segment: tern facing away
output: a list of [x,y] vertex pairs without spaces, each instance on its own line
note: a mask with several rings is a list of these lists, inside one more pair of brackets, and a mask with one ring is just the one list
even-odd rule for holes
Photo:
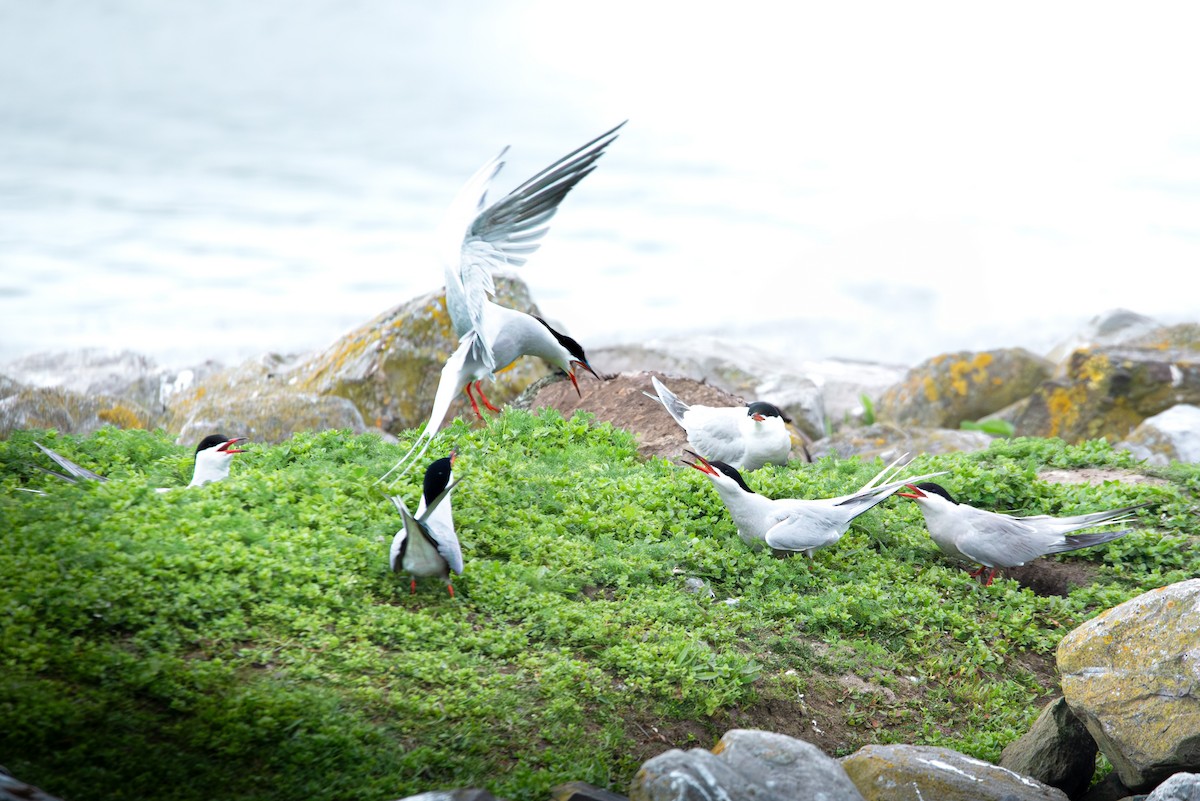
[[755,550],[765,545],[777,551],[799,552],[811,558],[815,550],[838,542],[853,520],[910,483],[942,474],[946,471],[897,480],[896,476],[905,466],[899,464],[908,454],[901,455],[855,493],[827,499],[770,499],[751,491],[736,468],[719,461],[711,461],[693,453],[696,462],[684,462],[708,476],[731,514],[742,540]]
[[594,167],[606,148],[616,137],[621,124],[551,164],[492,205],[486,206],[487,188],[502,167],[507,146],[471,178],[451,206],[439,231],[439,257],[445,273],[446,306],[460,343],[443,368],[428,424],[410,451],[382,479],[404,466],[401,476],[423,453],[442,423],[452,400],[465,390],[476,415],[482,418],[472,388],[490,411],[498,411],[483,394],[481,383],[522,356],[537,356],[564,370],[579,393],[575,369],[583,369],[595,375],[579,342],[553,329],[545,320],[492,302],[495,292],[493,270],[522,265],[537,248],[562,200]]
[[922,511],[930,536],[943,552],[954,557],[964,557],[980,565],[970,576],[982,578],[985,587],[991,585],[997,569],[1018,566],[1043,555],[1066,552],[1111,541],[1127,534],[1129,530],[1107,531],[1065,536],[1071,532],[1092,527],[1126,522],[1132,519],[1134,511],[1150,504],[1145,503],[1112,510],[1067,517],[1037,516],[1019,517],[982,510],[954,500],[945,488],[933,482],[911,483],[899,496],[914,500]]
[[756,401],[745,407],[713,407],[701,405],[690,405],[682,401],[655,376],[650,377],[657,395],[642,393],[661,403],[686,433],[688,442],[706,459],[721,462],[739,470],[756,470],[768,463],[783,465],[787,463],[791,448],[791,437],[786,427],[790,420],[779,408],[765,401]]
[[[222,434],[213,434],[207,436],[197,445],[192,479],[187,486],[193,487],[228,478],[233,455],[246,452],[232,446],[245,441],[246,437],[229,438]],[[38,468],[70,483],[77,483],[81,480],[103,482],[109,479],[77,464],[35,441],[36,446],[64,470],[66,474],[43,468]],[[156,492],[163,493],[173,488],[156,488]]]
[[415,518],[401,496],[388,496],[403,518],[403,526],[394,536],[390,550],[390,565],[394,572],[406,572],[410,577],[410,594],[416,592],[416,577],[438,576],[446,582],[450,597],[455,596],[449,572],[461,575],[463,571],[463,558],[454,527],[449,495],[458,482],[451,480],[454,457],[452,452],[451,456],[436,460],[426,468],[421,499]]

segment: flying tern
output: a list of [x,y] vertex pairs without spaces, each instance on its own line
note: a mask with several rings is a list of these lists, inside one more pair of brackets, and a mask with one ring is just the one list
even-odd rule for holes
[[660,402],[686,433],[688,442],[706,459],[723,462],[738,470],[756,470],[768,463],[786,465],[791,448],[791,437],[786,427],[790,420],[779,408],[765,401],[757,401],[742,407],[713,407],[702,405],[690,405],[682,401],[655,376],[650,377],[657,395],[643,394]]
[[815,550],[838,542],[853,520],[910,483],[942,474],[946,471],[897,480],[896,476],[905,466],[900,464],[908,454],[901,455],[855,493],[827,499],[769,499],[750,489],[737,469],[721,461],[710,461],[692,452],[695,462],[684,462],[708,476],[724,502],[738,528],[739,537],[750,547],[757,549],[765,545],[777,551],[799,552],[811,558]]
[[942,551],[953,557],[964,557],[980,565],[970,576],[983,578],[985,586],[990,586],[997,569],[1018,566],[1043,555],[1066,552],[1111,541],[1127,534],[1128,530],[1098,532],[1065,536],[1077,530],[1130,521],[1134,511],[1150,504],[1145,503],[1112,510],[1067,517],[1038,516],[1018,517],[979,509],[955,500],[944,487],[932,482],[909,483],[908,490],[897,495],[916,501],[923,514],[930,536]]
[[539,318],[492,302],[495,292],[493,270],[522,265],[537,248],[562,200],[594,167],[606,148],[616,137],[622,123],[537,173],[497,202],[487,206],[487,188],[503,166],[506,147],[471,178],[450,207],[439,230],[439,257],[445,273],[446,304],[459,344],[443,368],[430,417],[420,439],[380,481],[403,466],[400,476],[421,456],[443,422],[450,404],[464,389],[476,415],[481,417],[475,393],[489,410],[498,411],[482,392],[482,382],[523,356],[538,356],[566,372],[578,393],[576,369],[583,369],[595,375],[580,344]]
[[[245,452],[232,446],[245,441],[247,437],[237,437],[229,438],[222,434],[212,434],[201,440],[196,449],[193,475],[188,487],[198,486],[214,481],[219,481],[228,477],[233,455]],[[77,483],[81,480],[103,482],[109,479],[77,464],[38,442],[34,442],[36,446],[67,473],[62,473],[44,468],[38,468],[71,483]],[[167,492],[172,488],[156,488],[157,493]]]
[[388,496],[402,516],[403,526],[394,536],[390,550],[390,565],[394,572],[406,572],[410,577],[410,593],[416,593],[416,577],[436,576],[446,581],[449,594],[453,598],[454,592],[449,576],[451,571],[461,576],[463,570],[463,558],[453,523],[450,493],[458,482],[451,480],[453,463],[455,456],[451,454],[430,464],[426,470],[421,498],[416,516],[410,512],[404,499],[399,496]]

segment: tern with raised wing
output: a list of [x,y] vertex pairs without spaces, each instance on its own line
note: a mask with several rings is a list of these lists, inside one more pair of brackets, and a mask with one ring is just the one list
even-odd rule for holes
[[[245,451],[233,447],[237,444],[246,441],[246,437],[228,437],[222,434],[213,434],[205,437],[198,444],[195,452],[193,474],[188,487],[200,486],[210,482],[223,480],[228,477],[233,456]],[[43,471],[71,483],[82,481],[105,482],[107,478],[79,465],[40,443],[34,442],[36,446],[66,472],[62,473],[45,468],[38,467]],[[167,492],[174,488],[156,488],[157,493]]]
[[853,520],[910,483],[942,474],[946,471],[901,479],[896,478],[905,465],[901,465],[907,454],[896,459],[856,492],[839,497],[820,499],[771,499],[752,491],[737,469],[721,461],[710,461],[694,453],[695,462],[684,462],[708,477],[720,495],[736,525],[741,539],[752,548],[758,549],[765,545],[777,551],[802,553],[811,558],[815,550],[837,543],[848,529]]
[[460,343],[443,368],[430,416],[421,437],[380,482],[399,469],[402,476],[423,453],[443,422],[452,401],[464,390],[477,416],[482,417],[474,394],[492,411],[498,411],[482,392],[481,382],[523,356],[539,356],[565,372],[579,393],[576,371],[580,368],[595,375],[580,344],[535,316],[494,303],[493,270],[522,265],[537,248],[562,200],[595,166],[609,144],[616,138],[622,123],[555,162],[494,203],[487,206],[487,189],[503,165],[507,147],[473,176],[451,206],[439,231],[439,258],[444,268],[447,310]]
[[426,470],[420,502],[415,516],[410,512],[404,499],[399,496],[388,496],[402,516],[403,525],[394,536],[391,546],[389,559],[392,570],[397,573],[404,572],[410,576],[410,594],[416,592],[416,577],[439,577],[446,582],[450,597],[455,596],[449,573],[461,575],[464,567],[460,545],[454,527],[450,494],[458,482],[452,480],[452,467],[455,456],[451,454],[430,464]]
[[688,404],[682,401],[655,376],[650,376],[656,395],[642,393],[653,399],[659,401],[686,433],[688,442],[703,457],[714,462],[721,462],[739,470],[756,470],[768,463],[786,465],[791,448],[791,436],[785,424],[792,422],[779,408],[765,401],[755,401],[747,406],[721,407]]
[[945,488],[933,482],[913,483],[897,496],[915,500],[923,515],[931,538],[944,553],[953,557],[963,557],[981,566],[969,575],[980,578],[989,587],[998,569],[1018,566],[1044,555],[1067,552],[1108,542],[1125,535],[1130,530],[1106,531],[1066,536],[1073,531],[1131,521],[1135,511],[1150,504],[1145,503],[1112,510],[1067,517],[1043,515],[1020,517],[983,510],[955,500]]

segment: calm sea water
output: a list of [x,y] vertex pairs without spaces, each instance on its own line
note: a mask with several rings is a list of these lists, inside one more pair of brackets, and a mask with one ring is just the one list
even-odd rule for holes
[[[505,144],[513,146],[495,191],[502,192],[624,118],[631,121],[596,169],[565,202],[542,249],[522,271],[544,311],[589,347],[656,336],[714,332],[792,357],[845,357],[905,363],[953,349],[1023,345],[1043,352],[1101,310],[1122,306],[1169,321],[1200,319],[1194,276],[1200,257],[1200,140],[1196,104],[1163,91],[1163,81],[1128,87],[1116,78],[1138,68],[1192,76],[1193,48],[1179,48],[1184,63],[1162,63],[1167,46],[1135,64],[1102,65],[1115,48],[1085,50],[1064,62],[1053,37],[1023,44],[1033,67],[993,65],[1013,44],[933,32],[920,4],[894,20],[885,6],[867,23],[807,4],[771,4],[731,17],[727,6],[616,3],[599,8],[530,0],[504,4],[271,0],[167,4],[151,0],[0,1],[0,361],[39,351],[93,346],[146,352],[165,365],[314,349],[398,302],[441,285],[430,241],[441,214],[466,179]],[[1122,100],[1135,124],[1112,132]],[[951,4],[928,11],[940,19],[962,13]],[[1004,30],[1016,37],[1029,29],[1017,18]],[[1067,32],[1075,19],[1042,19]]]

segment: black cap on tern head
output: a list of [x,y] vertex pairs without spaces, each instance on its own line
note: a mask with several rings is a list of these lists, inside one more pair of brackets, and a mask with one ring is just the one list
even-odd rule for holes
[[933,482],[923,482],[913,485],[917,488],[926,493],[939,495],[948,501],[955,504],[958,503],[949,493],[945,488],[938,484]]
[[229,441],[230,438],[222,434],[211,434],[202,439],[198,444],[196,449],[196,453],[206,450]]
[[432,503],[448,486],[451,476],[453,455],[436,460],[427,467],[424,478],[423,487],[423,495],[427,505]]
[[760,415],[766,417],[779,417],[786,423],[790,423],[793,421],[777,407],[769,402],[761,401],[756,401],[748,405],[748,416]]
[[583,365],[587,366],[587,359],[583,348],[577,341],[570,337],[557,331],[552,327],[542,318],[534,316],[535,319],[547,328],[556,339],[562,347],[568,351],[574,360],[580,361]]
[[738,470],[730,465],[722,461],[715,460],[708,462],[712,467],[720,471],[733,480],[744,490],[750,494],[754,492],[746,483]]

